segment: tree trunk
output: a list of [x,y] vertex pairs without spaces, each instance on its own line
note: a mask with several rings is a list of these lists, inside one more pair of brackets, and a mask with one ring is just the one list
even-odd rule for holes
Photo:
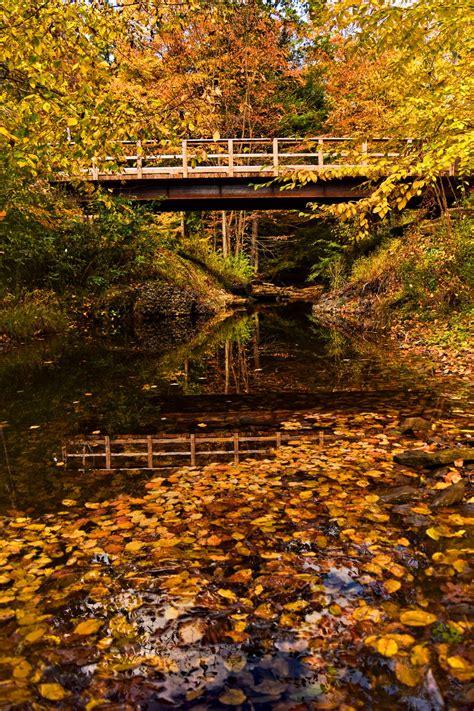
[[258,272],[259,261],[258,248],[258,215],[253,215],[252,220],[251,250],[251,261],[256,273]]

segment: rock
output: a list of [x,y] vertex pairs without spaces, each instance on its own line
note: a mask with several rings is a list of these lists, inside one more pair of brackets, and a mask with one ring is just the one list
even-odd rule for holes
[[400,503],[406,501],[411,501],[419,495],[419,491],[414,487],[407,485],[405,486],[399,486],[388,490],[383,493],[379,493],[380,500],[386,503]]
[[400,464],[408,467],[434,469],[448,465],[458,460],[462,460],[465,462],[474,462],[474,448],[453,448],[455,449],[444,450],[433,452],[428,452],[424,450],[408,450],[398,454],[394,455],[394,461]]
[[186,318],[196,320],[200,317],[208,318],[213,314],[207,304],[202,303],[202,297],[191,288],[183,288],[175,284],[163,282],[150,282],[142,285],[138,288],[134,306],[135,318],[147,320]]
[[431,430],[431,423],[427,420],[421,417],[407,417],[401,422],[400,426],[400,430],[402,434],[409,433],[417,434],[418,433],[425,433]]
[[430,667],[425,675],[424,682],[424,687],[429,698],[432,711],[443,711],[446,707],[444,700],[437,682]]
[[399,515],[403,516],[404,523],[407,527],[414,528],[423,528],[431,525],[432,520],[427,516],[421,514],[413,513],[411,504],[401,504],[393,507],[392,512]]
[[445,467],[438,468],[432,471],[433,476],[439,478],[443,478],[447,475],[449,471],[449,467],[445,465]]
[[462,480],[441,491],[434,499],[431,504],[432,507],[438,507],[454,505],[462,501],[466,489],[465,482]]

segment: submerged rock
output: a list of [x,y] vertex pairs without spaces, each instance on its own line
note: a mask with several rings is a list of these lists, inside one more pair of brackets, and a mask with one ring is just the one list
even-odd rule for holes
[[403,420],[400,425],[400,430],[402,434],[407,433],[417,434],[418,433],[426,433],[431,430],[431,423],[427,420],[421,417],[414,416],[416,417],[408,417]]
[[462,501],[466,488],[464,480],[456,483],[441,491],[434,499],[431,504],[432,507],[439,507],[453,505]]
[[379,494],[380,499],[385,503],[401,503],[407,501],[411,501],[419,495],[419,491],[414,487],[407,485],[403,486],[400,486],[387,490],[384,492]]
[[409,450],[394,455],[394,461],[400,464],[410,467],[416,467],[432,469],[442,467],[461,459],[465,462],[474,462],[474,448],[453,448],[455,449],[444,450],[433,452],[428,452],[424,450]]

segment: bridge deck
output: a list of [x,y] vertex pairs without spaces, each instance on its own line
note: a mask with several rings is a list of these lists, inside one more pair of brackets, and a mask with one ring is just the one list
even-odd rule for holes
[[[303,209],[309,202],[330,203],[360,199],[367,195],[367,188],[363,186],[368,167],[381,158],[392,160],[411,151],[414,143],[413,139],[397,140],[386,138],[359,140],[335,137],[315,137],[300,139],[281,138],[203,139],[182,140],[178,146],[162,141],[117,142],[115,155],[98,156],[83,171],[82,180],[106,187],[114,194],[141,201],[159,201],[159,211],[213,209]],[[332,175],[300,185],[283,188],[274,178],[294,175],[301,182],[302,173],[317,173],[321,175],[337,168],[358,168],[359,178],[337,178]],[[66,175],[61,180],[69,182]]]

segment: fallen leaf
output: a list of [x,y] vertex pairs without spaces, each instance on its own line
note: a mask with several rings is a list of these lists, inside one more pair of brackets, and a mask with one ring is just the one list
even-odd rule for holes
[[78,623],[78,624],[73,631],[73,633],[78,635],[85,636],[93,634],[97,632],[103,625],[103,621],[95,618],[91,618]]
[[400,621],[404,624],[410,626],[424,626],[429,625],[433,623],[437,620],[436,616],[432,614],[418,609],[413,610],[408,610],[400,614]]
[[413,687],[417,685],[421,680],[420,673],[407,665],[401,662],[397,662],[395,666],[395,673],[398,680],[404,684],[408,686]]
[[244,703],[247,697],[241,690],[235,689],[229,689],[222,693],[219,697],[219,701],[224,704],[229,705],[236,706]]
[[377,644],[377,648],[378,652],[384,656],[390,657],[395,655],[398,651],[398,644],[392,639],[383,637],[378,640]]
[[39,690],[41,695],[48,700],[53,701],[61,701],[68,695],[64,688],[60,685],[56,683],[44,683],[39,685]]
[[396,580],[390,579],[391,580],[384,581],[384,586],[388,593],[393,593],[397,591],[401,588],[401,584],[400,582]]

